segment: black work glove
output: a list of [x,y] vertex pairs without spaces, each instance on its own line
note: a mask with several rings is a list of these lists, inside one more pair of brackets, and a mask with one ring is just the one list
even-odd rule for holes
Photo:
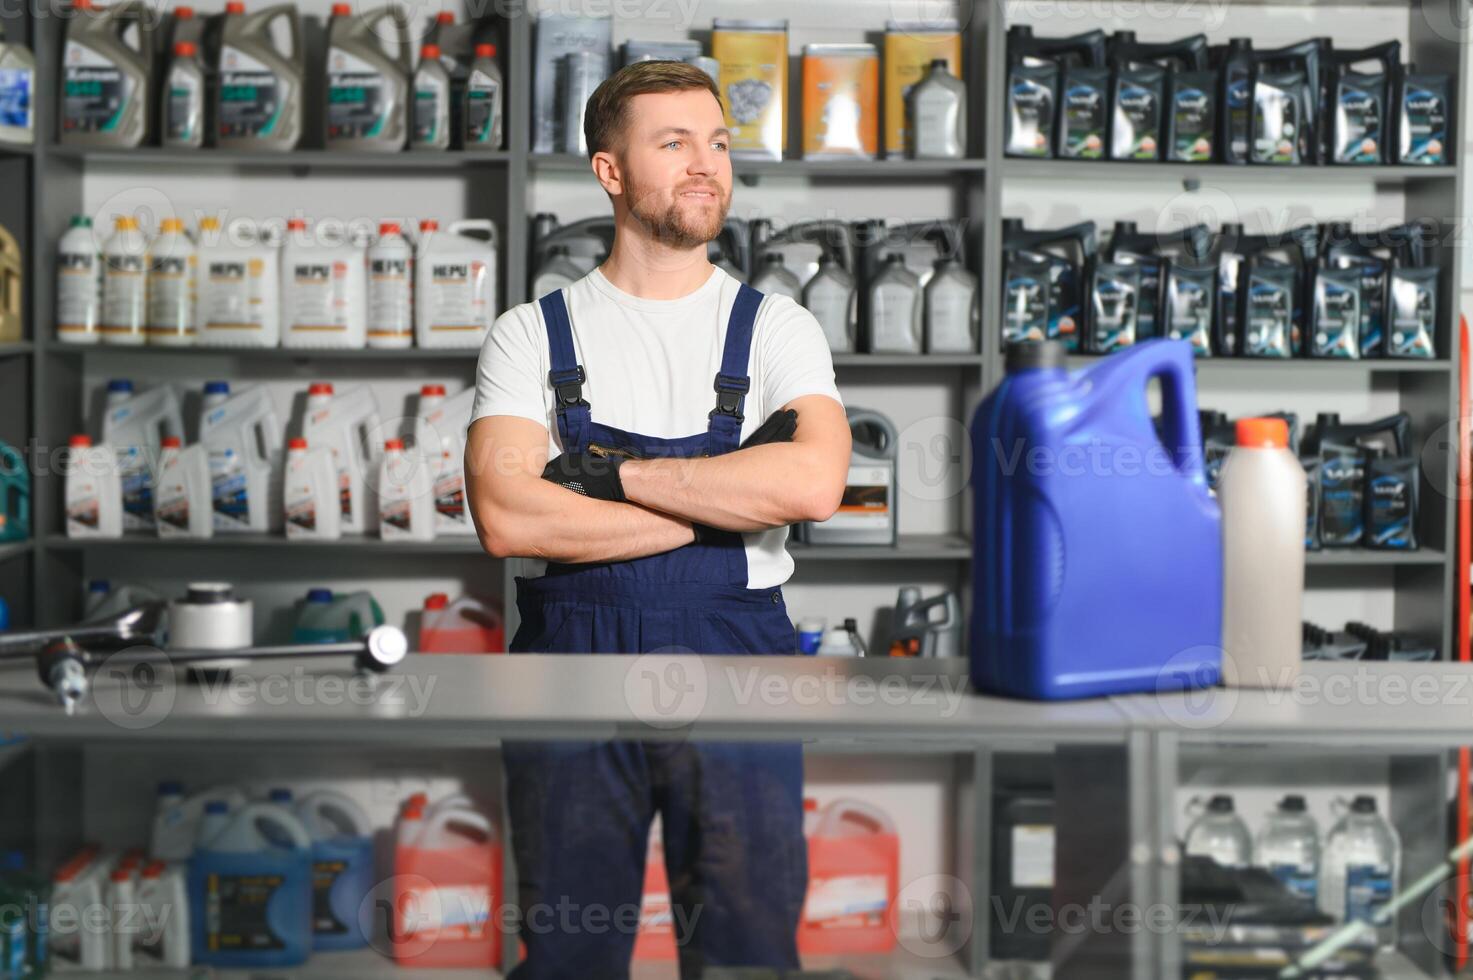
[[797,429],[797,412],[793,410],[779,410],[771,415],[745,440],[740,444],[739,449],[743,449],[758,445],[781,442],[791,442]]
[[542,473],[542,478],[575,492],[591,498],[617,502],[628,502],[617,471],[625,458],[618,456],[605,457],[586,454],[565,452],[549,462]]

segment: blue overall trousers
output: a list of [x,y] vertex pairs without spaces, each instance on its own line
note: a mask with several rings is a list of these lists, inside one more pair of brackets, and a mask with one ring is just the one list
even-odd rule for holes
[[[621,742],[507,742],[503,751],[526,956],[510,980],[623,980],[628,977],[652,817],[660,813],[682,979],[700,978],[708,965],[797,969],[796,932],[807,884],[806,848],[802,834],[802,757],[800,744]],[[797,646],[780,588],[751,589],[741,534],[718,530],[709,541],[630,561],[549,565],[543,578],[516,578],[520,624],[510,652],[626,654],[677,652],[720,654],[794,654]],[[713,409],[706,432],[666,440],[595,423],[581,390],[586,375],[576,359],[568,313],[560,290],[539,299],[549,339],[552,383],[563,451],[647,458],[687,458],[719,455],[738,449],[751,339],[761,293],[743,284],[730,314]]]

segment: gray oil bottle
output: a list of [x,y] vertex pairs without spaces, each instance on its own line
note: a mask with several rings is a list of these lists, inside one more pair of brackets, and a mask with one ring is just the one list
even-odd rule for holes
[[922,294],[920,280],[906,266],[904,255],[891,253],[869,287],[869,352],[874,353],[920,353],[922,349]]
[[6,40],[3,24],[0,24],[0,141],[29,144],[34,142],[35,84],[35,62],[33,53],[23,44]]
[[802,304],[817,320],[828,342],[831,353],[847,353],[857,351],[857,294],[854,278],[829,251],[825,250],[818,260],[818,270],[802,290]]
[[[300,142],[303,125],[305,67],[300,16],[294,3],[278,4],[246,15],[244,3],[233,1],[227,3],[221,40],[214,107],[217,146],[222,149],[289,151]],[[272,26],[280,21],[286,23],[290,39],[290,53],[280,51],[272,38]]]
[[803,290],[802,285],[796,275],[786,267],[783,254],[778,251],[770,251],[763,255],[762,265],[753,278],[751,285],[760,292],[782,294],[796,301],[801,301]]
[[443,63],[440,48],[434,44],[424,44],[421,50],[421,61],[414,75],[410,143],[411,150],[444,150],[450,147],[452,88],[451,76]]
[[538,298],[557,289],[565,287],[582,278],[585,274],[584,270],[571,259],[567,245],[555,245],[549,248],[544,263],[537,271],[533,281],[533,295]]
[[199,148],[204,144],[206,81],[204,71],[199,59],[196,43],[189,41],[177,41],[174,46],[173,55],[162,87],[160,110],[162,146],[184,148]]
[[1449,162],[1450,137],[1449,132],[1451,79],[1446,74],[1418,74],[1413,64],[1397,71],[1395,106],[1397,122],[1396,163],[1438,166]]
[[911,157],[919,159],[959,159],[965,156],[967,141],[967,105],[965,85],[949,72],[946,58],[932,59],[929,71],[923,80],[909,88],[906,99],[908,113],[911,123],[906,130]]
[[[1389,161],[1389,123],[1392,117],[1389,99],[1392,75],[1400,63],[1400,41],[1391,41],[1378,46],[1355,50],[1330,52],[1332,76],[1328,110],[1333,115],[1325,122],[1330,128],[1330,162],[1337,164],[1380,164]],[[1376,66],[1367,72],[1354,69],[1370,62]]]
[[955,256],[939,261],[923,292],[925,351],[929,353],[972,353],[977,351],[979,310],[977,280]]
[[[333,4],[327,59],[327,92],[325,145],[330,149],[392,153],[404,149],[410,97],[411,52],[408,19],[399,6],[390,6],[355,14],[348,3]],[[392,35],[383,25],[392,20]],[[384,46],[391,36],[388,51]]]
[[475,45],[475,57],[468,76],[462,113],[464,129],[463,144],[466,150],[499,150],[502,142],[504,96],[502,75],[496,59],[497,51],[494,44],[484,43]]
[[[88,146],[137,147],[152,134],[154,109],[150,99],[151,64],[154,41],[150,27],[151,15],[142,0],[128,0],[103,9],[88,0],[75,0],[72,20],[68,23],[62,73],[63,79],[60,139],[63,143]],[[128,44],[123,37],[130,27],[136,27],[136,44]]]

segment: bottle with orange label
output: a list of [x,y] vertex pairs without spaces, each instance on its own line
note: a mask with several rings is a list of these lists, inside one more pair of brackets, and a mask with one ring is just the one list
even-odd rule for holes
[[803,158],[808,159],[841,158],[874,159],[879,153],[879,57],[872,43],[852,44],[807,44],[803,54]]

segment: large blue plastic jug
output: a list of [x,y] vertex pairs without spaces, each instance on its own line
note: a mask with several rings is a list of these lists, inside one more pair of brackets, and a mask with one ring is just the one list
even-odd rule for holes
[[[1207,488],[1198,426],[1191,347],[1183,341],[1148,341],[1071,374],[1065,368],[1065,349],[1055,342],[1011,345],[1006,377],[979,407],[972,424],[975,550],[971,672],[974,685],[987,692],[1042,700],[1177,689],[1218,683],[1221,660],[1222,553],[1219,509]],[[1147,396],[1151,379],[1160,379],[1162,401],[1161,434],[1154,427]]]

